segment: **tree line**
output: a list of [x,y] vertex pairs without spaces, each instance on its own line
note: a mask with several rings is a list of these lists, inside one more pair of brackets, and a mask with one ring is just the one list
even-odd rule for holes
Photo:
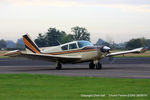
[[87,30],[87,29],[82,27],[76,26],[77,27],[73,27],[72,26],[71,31],[73,34],[67,34],[66,32],[58,30],[59,29],[53,28],[49,28],[47,32],[45,34],[39,33],[38,37],[37,38],[36,40],[35,38],[35,42],[39,47],[54,46],[65,43],[77,40],[85,40],[90,41],[90,34]]
[[[87,30],[86,28],[77,26],[76,27],[72,27],[71,30],[72,34],[68,34],[64,31],[61,31],[55,28],[49,28],[47,32],[45,33],[39,33],[37,38],[35,39],[35,43],[40,47],[53,46],[57,46],[57,45],[73,41],[78,40],[85,40],[90,41],[90,34]],[[100,38],[96,44],[97,45],[105,45],[111,47],[113,49],[132,49],[142,47],[148,47],[150,50],[150,39],[140,38],[135,38],[137,39],[132,39],[127,42],[123,43],[121,43],[117,44],[113,42],[111,43],[104,41],[101,39]],[[15,43],[12,41],[6,41],[3,39],[1,39],[0,42],[0,49],[3,48],[17,48],[21,49],[24,48],[24,43],[22,39],[18,39],[16,43]]]
[[[39,33],[37,38],[34,40],[35,42],[39,47],[54,46],[65,43],[77,40],[85,40],[90,41],[90,34],[87,30],[86,28],[77,26],[76,27],[72,27],[71,30],[72,34],[67,34],[65,31],[61,31],[55,28],[49,28],[47,32],[45,33]],[[23,49],[25,47],[24,44],[23,40],[22,39],[18,39],[16,43],[13,43],[15,42],[9,40],[5,41],[3,38],[1,41],[0,39],[0,49],[2,48],[15,49],[15,48],[19,49]]]
[[96,44],[97,45],[108,46],[112,48],[110,49],[121,49],[126,50],[124,49],[129,50],[137,48],[144,47],[145,47],[149,49],[150,49],[150,39],[140,38],[136,38],[134,39],[130,39],[129,41],[122,43],[118,43],[118,44],[114,42],[112,42],[110,43],[101,39],[98,40]]
[[148,47],[146,48],[150,49],[150,39],[145,39],[144,37],[142,38],[132,39],[127,42],[126,47],[128,49],[132,49],[142,47]]
[[24,49],[25,48],[24,43],[22,38],[18,39],[16,43],[14,41],[1,39],[0,42],[0,51],[2,49],[6,49],[6,48],[11,50],[16,49]]

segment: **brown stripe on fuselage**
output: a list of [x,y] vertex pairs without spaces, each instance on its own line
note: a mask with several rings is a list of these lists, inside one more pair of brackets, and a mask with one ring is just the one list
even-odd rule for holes
[[23,38],[25,45],[27,46],[35,52],[39,54],[39,51],[34,48],[26,39],[27,38]]
[[59,52],[51,53],[46,53],[44,54],[55,55],[68,54],[73,53],[86,52],[92,51],[96,51],[98,49],[92,48],[94,49],[89,49],[83,50],[85,49],[80,50],[76,50],[68,51]]

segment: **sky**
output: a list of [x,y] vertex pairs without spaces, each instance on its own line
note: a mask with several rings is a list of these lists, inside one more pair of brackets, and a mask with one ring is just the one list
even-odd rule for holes
[[71,33],[71,27],[78,26],[86,28],[91,35],[91,40],[93,44],[100,38],[101,38],[107,41],[114,41],[117,43],[128,41],[129,39],[143,37],[150,39],[150,0],[0,0],[0,39],[11,40],[15,41],[19,38],[24,34],[28,33],[34,40],[38,35],[38,33],[46,33],[49,27],[54,27],[57,29],[65,31],[67,33]]

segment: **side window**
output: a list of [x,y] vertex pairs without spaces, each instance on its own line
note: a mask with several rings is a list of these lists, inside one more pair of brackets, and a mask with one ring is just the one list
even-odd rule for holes
[[60,48],[63,50],[68,50],[68,45],[65,45]]
[[77,47],[76,43],[72,43],[74,44],[69,44],[69,49],[76,49]]

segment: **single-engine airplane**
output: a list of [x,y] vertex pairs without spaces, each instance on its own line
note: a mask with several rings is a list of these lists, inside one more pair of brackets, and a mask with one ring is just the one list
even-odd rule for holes
[[96,69],[102,69],[102,65],[99,61],[105,57],[111,57],[113,56],[126,54],[131,53],[139,53],[143,52],[144,48],[139,48],[131,50],[124,51],[112,53],[110,52],[110,48],[106,46],[94,46],[91,42],[82,40],[80,41],[75,41],[63,44],[61,44],[57,46],[48,47],[40,48],[36,45],[34,41],[32,41],[32,40],[28,34],[24,35],[23,34],[23,38],[25,46],[26,51],[24,52],[17,50],[11,51],[7,53],[4,54],[4,56],[19,57],[24,57],[32,59],[43,60],[49,61],[56,62],[56,69],[60,69],[62,68],[62,64],[69,63],[73,64],[78,63],[86,62],[90,62],[89,64],[89,68],[92,69],[94,69],[96,66]]

